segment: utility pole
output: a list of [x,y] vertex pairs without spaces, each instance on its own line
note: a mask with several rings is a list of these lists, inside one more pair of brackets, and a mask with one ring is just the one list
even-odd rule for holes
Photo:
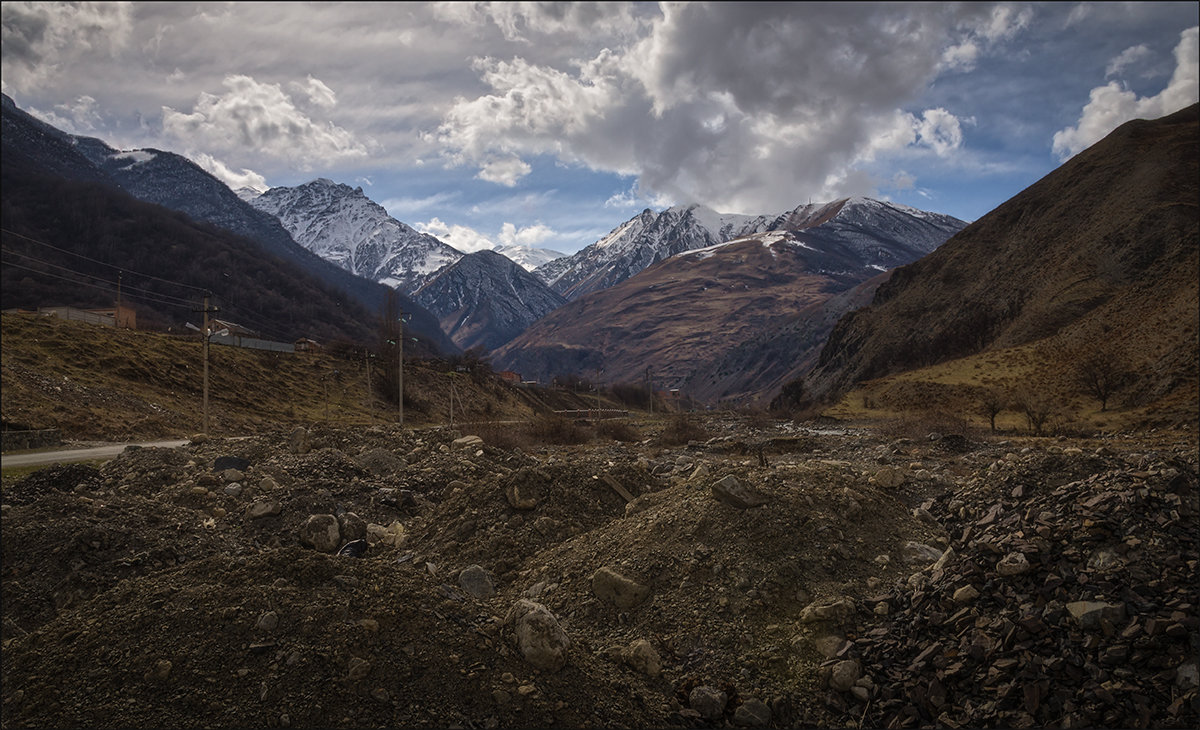
[[404,311],[397,303],[396,308],[396,356],[399,360],[396,364],[396,399],[400,404],[400,428],[404,428]]
[[219,312],[218,308],[210,306],[210,294],[206,293],[203,300],[203,327],[201,331],[203,346],[203,427],[202,432],[207,435],[209,431],[210,420],[209,413],[209,343],[211,335],[209,323],[209,314]]
[[123,271],[119,270],[118,273],[118,283],[117,294],[116,309],[114,313],[114,329],[119,328],[119,323],[121,308],[121,290]]
[[364,359],[365,367],[367,407],[369,420],[373,422],[373,394],[371,388],[370,353],[369,348],[364,348]]
[[646,372],[646,376],[649,394],[649,411],[652,416],[654,412],[654,398],[653,381],[650,367],[647,365]]

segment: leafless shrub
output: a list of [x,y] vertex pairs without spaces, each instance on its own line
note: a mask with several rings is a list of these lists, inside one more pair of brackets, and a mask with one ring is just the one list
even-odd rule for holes
[[598,436],[611,439],[619,442],[630,443],[641,441],[642,437],[641,433],[633,426],[625,421],[607,420],[596,424],[595,429]]
[[704,440],[710,437],[709,433],[699,421],[689,414],[681,413],[674,416],[660,435],[660,441],[663,445],[670,446],[684,445],[691,441],[697,441]]

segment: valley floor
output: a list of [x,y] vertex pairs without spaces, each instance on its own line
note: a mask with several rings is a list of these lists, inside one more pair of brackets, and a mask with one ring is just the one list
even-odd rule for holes
[[[3,727],[582,727],[817,726],[888,727],[1195,727],[1200,720],[1196,656],[1200,644],[1197,441],[1194,429],[1085,439],[1005,439],[976,433],[899,433],[871,425],[817,429],[720,415],[692,423],[693,440],[675,447],[661,433],[669,421],[632,423],[641,440],[506,449],[499,429],[477,441],[449,428],[402,432],[383,426],[264,431],[245,440],[199,439],[179,448],[133,448],[99,467],[77,464],[47,468],[3,485]],[[368,544],[361,557],[334,554],[356,538]]]

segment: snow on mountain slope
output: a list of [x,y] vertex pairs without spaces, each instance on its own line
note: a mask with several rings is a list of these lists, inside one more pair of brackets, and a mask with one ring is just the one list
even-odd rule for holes
[[494,250],[508,258],[519,265],[527,271],[532,271],[557,259],[564,258],[566,254],[551,250],[515,244],[497,246]]
[[385,209],[364,195],[361,188],[354,188],[322,178],[294,188],[281,187],[273,188],[248,201],[257,209],[277,217],[298,243],[324,258],[351,272],[409,293],[414,292],[440,269],[459,260],[464,254],[432,236],[421,233],[388,215]]
[[496,251],[482,250],[465,256],[441,271],[414,294],[414,299],[438,317],[442,327],[456,344],[465,350],[478,346],[492,350],[506,343],[526,329],[532,323],[565,303],[565,299],[545,286],[542,282],[514,261]]
[[543,281],[570,300],[624,281],[651,265],[682,252],[708,247],[760,232],[807,230],[805,240],[811,245],[837,246],[861,260],[861,265],[890,268],[903,259],[911,260],[927,253],[966,225],[952,217],[865,198],[851,198],[825,203],[809,204],[775,215],[722,214],[700,205],[677,206],[657,214],[648,209],[614,229],[608,236],[573,255],[539,267],[534,273]]

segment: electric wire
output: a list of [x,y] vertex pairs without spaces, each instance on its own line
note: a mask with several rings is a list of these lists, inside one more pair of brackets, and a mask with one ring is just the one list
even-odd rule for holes
[[0,227],[1,232],[41,245],[66,254],[75,256],[99,264],[139,276],[160,281],[185,288],[208,293],[209,289],[186,284],[139,272],[134,271],[75,252],[55,246],[5,228]]
[[162,298],[174,300],[176,304],[190,306],[194,304],[194,299],[185,299],[147,289],[123,282],[119,283],[99,276],[57,264],[9,249],[0,248],[5,253],[23,258],[52,268],[58,269],[113,284],[115,286],[120,286],[122,292],[142,292]]

